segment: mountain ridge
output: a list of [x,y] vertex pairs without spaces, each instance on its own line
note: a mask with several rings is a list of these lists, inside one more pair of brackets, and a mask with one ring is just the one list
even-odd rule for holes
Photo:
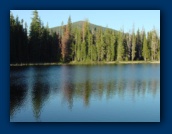
[[[111,28],[105,27],[91,23],[89,21],[89,26],[90,30],[94,30],[92,29],[96,30],[94,29],[98,30],[96,29],[102,29],[102,31],[105,31],[107,29],[111,31],[117,32],[119,31]],[[80,21],[73,22],[72,24],[72,28],[76,28],[76,27],[80,29],[82,29],[82,25],[87,21],[80,20]],[[63,26],[58,26],[54,27],[48,29],[52,32],[60,33],[61,35],[61,27]],[[66,26],[65,24],[64,26]]]

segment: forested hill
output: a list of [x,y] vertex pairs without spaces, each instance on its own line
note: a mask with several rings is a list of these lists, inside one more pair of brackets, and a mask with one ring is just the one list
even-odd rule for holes
[[[101,26],[94,24],[93,24],[89,22],[89,26],[90,30],[94,30],[101,29],[103,31],[108,30],[116,32],[117,32],[119,31],[110,28]],[[72,28],[73,30],[77,28],[80,30],[82,30],[82,28],[85,22],[86,24],[86,21],[76,21],[78,22],[73,22],[72,24]],[[61,36],[61,30],[62,32],[61,28],[62,30],[62,26],[57,26],[55,27],[49,28],[50,30],[50,32],[54,33],[55,32],[60,34]],[[65,26],[67,25],[62,25]]]
[[160,37],[157,30],[153,29],[147,32],[146,33],[144,29],[140,30],[139,28],[135,34],[134,26],[131,33],[126,33],[122,30],[118,31],[108,28],[89,23],[88,21],[81,21],[72,23],[71,17],[68,18],[67,25],[63,25],[58,27],[50,28],[48,26],[44,26],[39,16],[37,11],[33,11],[33,17],[30,24],[29,30],[28,32],[27,24],[22,19],[21,22],[17,16],[15,19],[13,15],[10,11],[10,64],[33,63],[55,63],[59,62],[64,63],[73,62],[83,62],[81,63],[90,62],[98,62],[125,61],[136,61],[140,60],[151,61],[160,61]]

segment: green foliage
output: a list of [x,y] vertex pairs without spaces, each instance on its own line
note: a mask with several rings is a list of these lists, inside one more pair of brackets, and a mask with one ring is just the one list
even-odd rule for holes
[[136,39],[135,34],[133,29],[132,38],[132,62],[135,58],[136,48]]
[[143,47],[142,43],[141,36],[139,28],[137,31],[136,40],[136,51],[135,55],[139,61],[140,60],[142,59],[142,45]]
[[110,56],[110,61],[114,61],[115,57],[115,41],[116,43],[115,33],[113,32],[109,35],[110,37],[110,53],[111,51]]
[[45,28],[41,21],[37,11],[33,11],[33,17],[30,26],[30,30],[28,35],[27,27],[27,23],[24,24],[24,20],[20,21],[18,17],[14,18],[14,17],[10,11],[10,63],[36,63],[69,62],[73,61],[83,63],[95,63],[99,62],[101,63],[105,62],[114,61],[118,62],[123,61],[146,60],[144,61],[153,60],[160,60],[160,38],[156,30],[154,29],[146,34],[145,35],[144,28],[141,32],[138,28],[136,35],[133,27],[132,34],[128,33],[124,33],[122,30],[117,32],[118,31],[108,28],[101,27],[90,23],[89,24],[88,20],[74,23],[72,23],[70,15],[68,19],[67,25],[62,24],[58,29],[49,28],[48,23]]
[[[119,31],[110,28],[104,27],[90,23],[89,24],[89,30],[91,31],[92,30],[97,31],[95,30],[101,29],[103,32],[107,30],[105,29],[107,29],[116,33]],[[83,24],[87,22],[89,20],[84,20],[86,21],[80,21],[72,23],[72,29],[79,28],[77,29],[81,31],[83,27]],[[51,31],[52,29],[52,31],[60,34],[61,35],[62,35],[62,31],[61,30],[63,26],[67,26],[63,23],[63,21],[61,26],[54,27],[49,29]]]
[[154,28],[151,32],[152,34],[151,47],[151,59],[154,60],[158,60],[156,59],[160,56],[156,56],[158,55],[159,47],[159,40],[157,32]]
[[147,60],[149,57],[149,53],[147,41],[146,36],[144,37],[143,46],[142,56],[143,55],[145,61],[147,61]]
[[118,37],[118,46],[117,53],[118,51],[117,56],[117,60],[119,61],[123,61],[124,59],[124,44],[123,40],[124,42],[123,36],[123,32],[121,32],[123,31],[119,32]]
[[160,60],[160,39],[158,39],[158,43],[157,54],[157,60]]
[[25,23],[25,28],[23,25],[24,21],[22,20],[20,21],[18,17],[14,18],[13,14],[10,11],[10,63],[20,63],[27,62],[28,60],[27,54],[28,52],[28,43],[27,30],[27,26]]

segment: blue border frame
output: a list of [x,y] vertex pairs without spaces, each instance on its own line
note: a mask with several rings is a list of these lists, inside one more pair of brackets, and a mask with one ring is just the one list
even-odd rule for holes
[[[171,80],[171,53],[172,48],[171,41],[171,23],[172,25],[171,16],[171,4],[167,2],[158,0],[152,1],[148,0],[142,1],[130,0],[132,1],[100,1],[96,0],[78,1],[71,1],[67,0],[63,1],[49,0],[28,0],[30,1],[22,0],[0,0],[0,15],[1,19],[0,24],[0,42],[1,47],[0,52],[0,73],[1,75],[0,80],[1,84],[0,93],[0,118],[1,122],[0,129],[0,134],[2,130],[7,133],[49,133],[53,132],[60,133],[95,133],[135,133],[139,134],[146,133],[164,133],[172,131],[171,127],[172,113],[171,101],[172,89],[170,84]],[[23,9],[21,10],[30,9],[65,9],[105,9],[103,10],[112,9],[146,9],[144,10],[153,9],[160,10],[161,20],[161,122],[159,123],[10,123],[9,114],[9,78],[10,74],[9,57],[9,48],[10,50],[9,41],[9,14],[11,9]]]

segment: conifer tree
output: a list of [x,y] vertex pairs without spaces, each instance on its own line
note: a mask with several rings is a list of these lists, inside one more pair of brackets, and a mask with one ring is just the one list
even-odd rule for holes
[[65,25],[64,30],[62,37],[62,42],[61,40],[62,44],[61,50],[63,51],[61,51],[62,57],[63,62],[66,62],[67,61],[68,51],[67,47],[68,43],[69,37],[67,26],[66,27]]
[[133,25],[132,38],[132,62],[135,58],[136,49],[135,51],[136,48],[136,39],[135,34],[134,27]]
[[143,47],[142,55],[143,55],[145,61],[147,61],[148,57],[149,59],[149,54],[147,42],[146,36],[144,36]]
[[111,52],[110,61],[114,61],[115,55],[115,41],[116,43],[115,33],[113,32],[111,33],[110,42],[110,50]]
[[71,21],[71,17],[69,16],[67,25],[63,25],[58,29],[57,33],[50,30],[48,24],[44,27],[43,23],[40,18],[36,9],[33,13],[33,17],[30,26],[29,35],[27,29],[27,24],[24,24],[24,20],[19,21],[19,17],[14,18],[14,17],[10,11],[10,63],[33,63],[42,62],[40,63],[49,62],[57,62],[61,61],[65,62],[76,61],[80,62],[93,61],[108,61],[137,60],[146,60],[144,61],[153,60],[160,60],[160,38],[156,30],[154,29],[148,32],[146,37],[144,29],[140,32],[139,28],[136,35],[133,25],[132,33],[125,33],[122,31],[116,32],[112,30],[107,28],[105,29],[100,27],[98,28],[92,25],[91,26],[87,19],[83,24],[82,27],[78,26],[74,29]]
[[137,60],[140,60],[142,56],[142,45],[141,36],[139,28],[137,31],[136,40],[136,51],[135,56]]
[[152,40],[151,42],[152,38],[152,34],[153,33],[149,32],[147,34],[147,39],[148,53],[148,60],[151,60],[151,54],[152,56],[151,48]]
[[62,49],[61,47],[62,52],[61,50],[63,62],[69,62],[70,61],[72,56],[71,52],[72,46],[72,32],[71,34],[72,30],[72,27],[71,18],[69,15],[68,22],[67,26],[64,27],[62,38]]
[[158,45],[158,39],[157,34],[155,29],[152,30],[152,34],[151,47],[151,58],[152,60],[156,60],[157,51]]
[[33,62],[39,62],[40,60],[40,50],[39,52],[41,44],[40,40],[41,34],[41,23],[38,13],[39,12],[35,10],[34,12],[33,10],[33,16],[30,27],[29,41],[30,55],[30,61]]
[[123,61],[124,55],[124,50],[123,37],[123,31],[119,31],[121,32],[118,32],[118,43],[117,56],[117,60],[119,61]]
[[105,51],[105,55],[106,61],[110,61],[111,59],[111,40],[110,35],[111,37],[110,31],[107,29],[109,28],[107,28],[104,35],[104,41]]

